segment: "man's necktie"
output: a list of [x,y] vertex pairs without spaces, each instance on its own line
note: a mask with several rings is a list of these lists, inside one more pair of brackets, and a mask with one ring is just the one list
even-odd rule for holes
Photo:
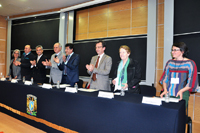
[[[65,71],[64,69],[64,74],[67,75],[67,68],[66,64],[64,65]],[[70,55],[68,55],[66,61],[67,63],[69,61]]]
[[[95,66],[96,69],[98,66],[100,56],[98,56]],[[93,73],[92,78],[93,81],[96,81],[96,73]]]

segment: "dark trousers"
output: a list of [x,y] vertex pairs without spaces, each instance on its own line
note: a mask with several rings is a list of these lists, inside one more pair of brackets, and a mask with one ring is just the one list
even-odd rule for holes
[[24,76],[25,78],[25,80],[30,81],[31,79],[31,75],[21,75],[21,77],[22,81]]
[[61,84],[69,84],[73,87],[75,83],[76,82],[70,82],[70,81],[67,75],[62,75],[62,79]]

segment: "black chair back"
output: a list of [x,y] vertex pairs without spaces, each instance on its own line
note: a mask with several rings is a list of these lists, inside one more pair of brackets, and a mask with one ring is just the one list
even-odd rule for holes
[[147,96],[156,96],[156,88],[152,86],[144,85],[140,85],[141,93],[142,95]]

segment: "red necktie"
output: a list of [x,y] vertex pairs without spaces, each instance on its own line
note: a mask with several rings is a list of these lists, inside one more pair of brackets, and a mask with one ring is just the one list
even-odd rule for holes
[[[96,69],[98,66],[100,56],[98,56],[95,66]],[[93,73],[92,80],[95,81],[96,81],[96,73]]]

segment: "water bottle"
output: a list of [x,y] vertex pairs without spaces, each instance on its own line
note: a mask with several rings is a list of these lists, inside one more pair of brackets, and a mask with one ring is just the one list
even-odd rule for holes
[[169,103],[169,96],[170,98],[168,91],[165,95],[165,102],[168,103]]
[[75,87],[78,92],[78,84],[76,83],[75,82],[74,89]]
[[23,76],[23,82],[25,82],[25,76]]
[[123,88],[121,88],[120,96],[121,94],[121,96],[125,96],[125,93]]
[[31,84],[33,84],[33,77],[31,77]]
[[60,83],[61,82],[57,81],[57,89],[61,88],[60,87]]

